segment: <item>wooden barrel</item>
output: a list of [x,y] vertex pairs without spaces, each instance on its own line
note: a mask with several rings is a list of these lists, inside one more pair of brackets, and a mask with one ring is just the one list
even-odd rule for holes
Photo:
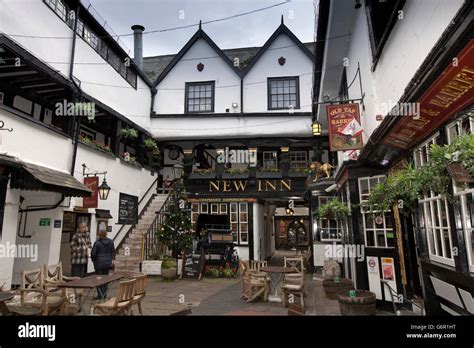
[[375,293],[369,291],[363,290],[355,290],[356,294],[356,297],[350,297],[349,290],[340,290],[337,295],[339,302],[340,310],[342,315],[355,316],[359,315],[368,316],[375,315],[376,311],[376,297]]
[[323,287],[327,298],[331,299],[336,300],[338,299],[337,295],[339,290],[349,290],[354,288],[351,280],[346,278],[340,278],[340,282],[334,282],[334,280],[332,279],[327,279],[323,280]]

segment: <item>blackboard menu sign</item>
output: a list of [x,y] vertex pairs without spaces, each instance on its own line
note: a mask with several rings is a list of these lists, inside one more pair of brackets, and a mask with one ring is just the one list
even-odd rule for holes
[[138,197],[122,193],[120,193],[119,202],[119,217],[118,224],[134,224],[138,223]]
[[186,251],[183,258],[183,266],[182,277],[187,278],[192,278],[201,279],[204,266],[204,252],[196,253],[191,252],[193,251]]

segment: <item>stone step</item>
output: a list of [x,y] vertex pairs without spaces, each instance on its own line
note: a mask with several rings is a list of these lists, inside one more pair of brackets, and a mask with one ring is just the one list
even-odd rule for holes
[[117,263],[123,265],[127,263],[127,264],[131,264],[135,262],[139,262],[140,260],[140,258],[136,256],[130,256],[120,255],[116,255],[115,259],[115,263]]

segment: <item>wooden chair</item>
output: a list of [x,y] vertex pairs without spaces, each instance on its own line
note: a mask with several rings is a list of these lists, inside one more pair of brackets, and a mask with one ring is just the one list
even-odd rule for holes
[[44,285],[43,269],[39,268],[33,270],[21,272],[20,301],[22,307],[30,307],[41,308],[41,315],[48,315],[51,313],[58,311],[63,314],[64,310],[65,294],[62,290],[60,296],[52,295]]
[[295,273],[285,274],[283,282],[282,288],[284,295],[284,302],[287,307],[290,302],[290,295],[298,295],[302,308],[304,308],[304,298],[305,294],[304,287],[304,272]]
[[250,271],[253,272],[261,272],[261,268],[266,267],[267,267],[267,261],[253,260],[251,261],[250,262]]
[[269,282],[265,273],[261,272],[249,272],[250,281],[249,282],[249,290],[248,295],[247,302],[251,302],[260,297],[265,301],[269,300],[268,299],[269,289]]
[[45,288],[49,291],[51,295],[60,295],[65,297],[65,301],[64,308],[65,314],[75,314],[80,310],[80,306],[74,304],[82,300],[83,294],[83,289],[70,289],[66,288],[61,289],[57,288],[57,284],[67,282],[74,280],[80,279],[80,277],[69,277],[64,275],[63,272],[62,262],[61,261],[56,264],[50,265],[45,264],[43,270],[44,280],[44,284]]
[[133,316],[133,306],[136,305],[138,306],[139,314],[143,315],[142,307],[141,306],[141,302],[146,295],[147,279],[147,274],[141,274],[135,277],[136,281],[135,286],[135,294],[132,299],[130,304],[131,310],[130,312]]
[[310,264],[312,254],[311,252],[311,248],[309,245],[308,248],[306,252],[304,253],[303,257],[303,261],[304,269],[308,271],[308,272],[312,272],[312,267],[311,262]]
[[304,271],[303,257],[293,257],[295,258],[289,257],[284,257],[284,267],[292,267],[296,268],[298,272],[303,273]]
[[117,296],[109,299],[108,301],[94,305],[92,310],[94,314],[103,315],[122,315],[130,313],[131,303],[134,297],[135,293],[135,285],[137,281],[136,279],[129,279],[131,280],[121,281],[118,289]]
[[250,266],[249,261],[241,260],[239,260],[239,262],[241,273],[242,289],[242,293],[240,297],[241,299],[245,299],[247,300],[250,296],[250,289],[251,291],[250,284]]

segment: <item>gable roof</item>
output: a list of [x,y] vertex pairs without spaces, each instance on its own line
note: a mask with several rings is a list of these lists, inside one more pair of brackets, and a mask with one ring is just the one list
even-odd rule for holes
[[181,59],[194,44],[194,43],[200,39],[202,39],[210,46],[239,77],[241,76],[241,72],[232,62],[225,54],[200,27],[196,33],[193,36],[171,61],[161,73],[153,84],[154,89],[167,75]]
[[242,77],[246,75],[252,68],[260,58],[267,50],[271,45],[280,35],[280,34],[284,34],[288,36],[295,44],[295,45],[299,47],[308,58],[313,62],[315,58],[313,54],[307,47],[307,46],[300,41],[285,25],[282,20],[281,24],[267,41],[260,49],[246,68],[242,75]]
[[[175,56],[177,54],[169,54],[165,55],[144,57],[143,62],[143,70],[150,81],[154,82],[157,78],[160,75]],[[232,61],[236,58],[238,58],[240,62],[238,69],[242,72],[245,70],[259,50],[260,50],[261,46],[256,47],[246,47],[222,49],[222,52]],[[316,47],[316,42],[308,42],[304,44],[310,52],[315,52]]]

